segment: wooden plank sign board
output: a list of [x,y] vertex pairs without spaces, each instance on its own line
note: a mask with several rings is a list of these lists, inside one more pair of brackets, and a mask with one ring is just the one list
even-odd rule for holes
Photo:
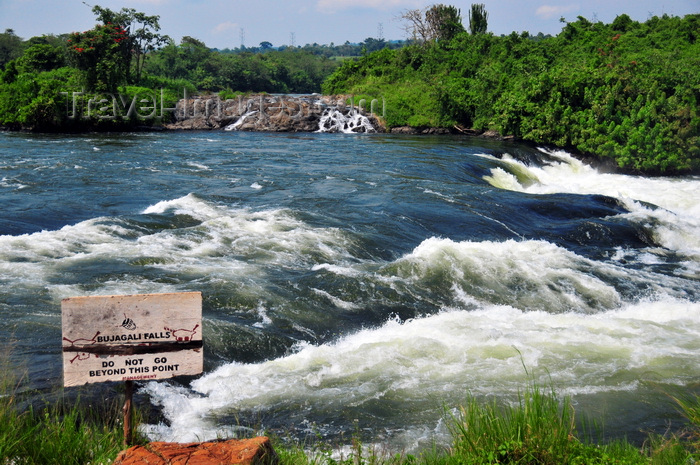
[[64,386],[75,386],[90,383],[114,381],[151,380],[170,378],[175,376],[200,374],[203,370],[203,346],[201,320],[202,297],[200,292],[180,293],[74,297],[61,300],[62,315]]

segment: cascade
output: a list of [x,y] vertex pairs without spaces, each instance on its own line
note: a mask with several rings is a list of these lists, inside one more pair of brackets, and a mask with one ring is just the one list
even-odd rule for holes
[[[227,131],[249,130],[260,131],[304,131],[327,132],[360,133],[372,133],[377,132],[370,119],[354,106],[347,106],[343,100],[314,96],[275,96],[257,96],[237,101],[230,109],[237,110],[232,116],[237,115],[234,121],[222,127]],[[224,115],[230,110],[225,104],[221,111]]]
[[319,122],[319,130],[316,132],[332,132],[355,133],[372,133],[376,132],[369,119],[354,108],[348,113],[344,114],[336,107],[327,107],[324,111]]
[[247,118],[256,114],[260,112],[257,110],[251,110],[242,115],[240,118],[233,123],[226,126],[224,128],[225,131],[231,131],[238,130],[245,123]]

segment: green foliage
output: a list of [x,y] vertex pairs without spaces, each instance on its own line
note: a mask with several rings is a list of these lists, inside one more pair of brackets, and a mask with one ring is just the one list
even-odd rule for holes
[[[122,9],[119,13],[97,6],[92,10],[103,23],[83,32],[77,32],[61,37],[49,36],[35,37],[23,43],[10,29],[0,38],[0,53],[5,46],[6,56],[16,55],[17,45],[15,39],[20,41],[21,55],[7,62],[0,74],[0,127],[41,131],[100,129],[121,129],[162,122],[163,112],[158,111],[158,117],[144,117],[144,110],[150,116],[154,115],[146,104],[133,105],[133,99],[138,93],[151,95],[146,100],[151,101],[151,107],[160,109],[160,90],[171,104],[163,105],[169,109],[184,92],[196,93],[192,84],[183,80],[143,76],[142,71],[146,56],[165,38],[155,33],[159,28],[157,16],[147,16],[132,9]],[[119,89],[123,85],[133,84],[135,79],[152,86],[149,91],[132,87]]]
[[527,33],[497,37],[486,33],[455,35],[450,41],[440,41],[428,47],[416,45],[397,50],[382,50],[356,61],[347,61],[324,82],[324,93],[371,93],[386,99],[387,123],[389,127],[427,123],[495,131],[536,143],[551,144],[614,160],[624,169],[657,174],[697,172],[700,168],[700,72],[700,15],[654,17],[644,23],[636,23],[624,14],[609,25],[579,17],[575,22],[567,23],[557,37],[532,37]]
[[148,53],[153,51],[170,40],[168,36],[157,34],[160,29],[159,16],[149,16],[132,8],[123,8],[118,12],[98,6],[93,6],[92,11],[105,26],[112,25],[121,29],[124,33],[121,38],[127,49],[130,56],[127,60],[127,73],[128,83],[139,83]]
[[421,45],[427,45],[439,41],[448,41],[459,34],[465,31],[461,21],[461,15],[460,10],[453,6],[448,6],[441,4],[437,4],[426,7],[423,11],[419,9],[407,10],[400,16],[404,21],[404,29],[411,36],[413,41]]
[[316,44],[296,48],[288,47],[274,48],[270,42],[261,42],[261,48],[218,51],[210,49],[201,41],[186,35],[178,46],[169,37],[159,34],[159,17],[147,15],[130,8],[115,11],[95,5],[92,9],[99,23],[92,29],[67,35],[34,37],[24,42],[9,28],[0,37],[0,126],[14,129],[79,131],[104,129],[115,130],[164,122],[161,111],[158,118],[145,119],[135,112],[129,110],[133,96],[123,89],[137,86],[149,88],[159,96],[161,88],[167,102],[164,108],[172,108],[177,98],[199,92],[226,92],[230,94],[250,92],[290,93],[320,92],[322,83],[339,65],[338,55],[359,55],[363,49],[367,52],[404,45],[368,37],[362,44],[350,44],[323,46]]
[[78,84],[78,75],[75,69],[65,67],[45,72],[21,72],[16,74],[5,72],[5,81],[0,84],[0,126],[31,129],[50,130],[63,126],[67,119],[67,97],[63,92]]
[[21,55],[23,46],[21,38],[16,35],[13,29],[6,29],[4,33],[0,33],[0,69],[4,67],[8,62],[20,56]]
[[204,43],[190,37],[184,37],[179,45],[171,43],[153,55],[145,68],[147,73],[174,79],[184,79],[193,83],[198,89],[217,92],[228,89],[245,92],[304,93],[316,92],[320,90],[321,82],[338,66],[337,62],[297,49],[274,50],[262,54],[246,53],[223,53],[208,49]]
[[568,398],[560,400],[552,389],[547,393],[535,383],[531,382],[521,394],[515,406],[499,406],[495,402],[482,405],[473,397],[468,398],[467,402],[449,422],[455,442],[453,448],[454,454],[466,458],[465,463],[520,463],[561,464],[568,463],[570,457],[581,445],[575,437],[575,421],[573,408]]
[[63,399],[41,407],[31,406],[23,406],[22,378],[14,375],[19,371],[12,365],[9,350],[4,350],[0,355],[0,464],[35,465],[50,464],[54,465],[105,464],[112,463],[118,453],[123,447],[123,434],[118,421],[121,417],[119,406],[115,403],[106,402],[95,405],[80,406],[80,400],[71,405]]
[[133,9],[122,8],[118,13],[109,9],[96,6],[92,10],[102,23],[87,31],[71,33],[67,41],[67,52],[69,63],[83,73],[83,84],[89,91],[115,91],[119,85],[136,83],[140,80],[147,54],[153,51],[160,45],[167,41],[167,37],[156,34],[159,29],[158,16],[148,16]]
[[485,4],[472,4],[471,7],[469,21],[469,30],[472,35],[479,34],[483,34],[487,32],[488,18],[488,14],[485,9]]
[[89,91],[111,91],[116,89],[119,85],[126,84],[128,75],[131,57],[130,42],[127,31],[117,24],[110,24],[98,25],[92,29],[81,33],[77,32],[72,33],[67,40],[68,44],[68,59],[71,65],[80,71],[83,77],[82,83]]
[[17,60],[17,67],[20,72],[37,72],[50,71],[61,67],[65,65],[65,58],[62,48],[45,43],[40,43],[32,45],[24,51],[23,55]]
[[436,40],[449,41],[457,35],[465,31],[462,23],[460,10],[453,6],[447,6],[442,4],[438,4],[430,7],[425,14],[426,20],[435,34]]

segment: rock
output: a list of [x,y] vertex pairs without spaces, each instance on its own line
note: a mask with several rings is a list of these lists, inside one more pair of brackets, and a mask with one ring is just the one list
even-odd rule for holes
[[398,127],[395,127],[391,128],[391,133],[394,134],[418,134],[418,129],[408,126],[402,126]]
[[278,463],[279,459],[267,437],[257,437],[252,439],[218,441],[199,443],[178,443],[152,442],[144,446],[134,446],[121,452],[112,465],[253,465],[274,465]]
[[314,132],[320,129],[320,120],[328,109],[336,109],[346,117],[350,118],[359,112],[375,130],[383,130],[380,120],[373,114],[368,113],[356,105],[347,103],[348,96],[321,96],[317,94],[302,96],[256,94],[224,100],[215,95],[210,95],[184,98],[178,101],[173,111],[174,122],[166,125],[166,129],[220,129],[244,131],[287,132]]
[[398,127],[391,128],[391,133],[395,134],[424,135],[449,134],[451,133],[450,129],[446,128],[434,127],[421,127],[403,126]]
[[480,135],[485,138],[499,139],[503,138],[499,132],[492,130],[487,130]]

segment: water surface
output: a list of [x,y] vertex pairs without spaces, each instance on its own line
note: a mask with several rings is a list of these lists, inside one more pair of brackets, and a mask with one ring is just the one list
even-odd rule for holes
[[642,438],[641,431],[662,431],[680,418],[662,392],[677,388],[697,392],[700,373],[700,178],[640,178],[598,172],[566,154],[476,138],[322,134],[274,134],[223,132],[69,135],[0,134],[0,338],[13,341],[13,358],[28,367],[27,388],[48,392],[62,384],[60,300],[70,296],[200,291],[204,298],[205,373],[195,379],[139,384],[139,397],[158,407],[164,421],[145,426],[152,438],[179,441],[202,440],[264,429],[294,435],[317,434],[342,441],[358,430],[368,438],[410,451],[446,439],[442,412],[463,402],[468,392],[484,399],[514,400],[530,375],[572,397],[579,408],[604,421],[606,435]]

